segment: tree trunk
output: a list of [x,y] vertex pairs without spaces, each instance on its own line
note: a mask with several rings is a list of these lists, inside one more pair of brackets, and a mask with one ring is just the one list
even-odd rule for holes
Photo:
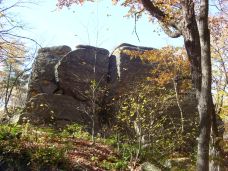
[[194,2],[192,1],[184,0],[183,5],[182,11],[183,15],[183,28],[182,32],[184,39],[185,48],[191,65],[191,70],[192,80],[193,86],[196,92],[196,96],[197,100],[199,100],[201,89],[201,47],[200,42],[199,31],[197,25],[196,19],[194,6]]
[[[182,19],[173,23],[174,22],[162,23],[167,26],[165,28],[171,27],[180,34],[176,35],[183,35],[185,47],[188,55],[191,66],[192,81],[194,86],[198,103],[199,121],[199,135],[198,144],[197,167],[197,171],[205,171],[209,170],[209,146],[212,115],[214,119],[214,107],[212,99],[211,88],[211,81],[212,77],[211,68],[210,43],[210,35],[208,27],[208,0],[200,0],[200,8],[199,21],[198,26],[195,14],[194,4],[194,0],[181,0],[182,10]],[[142,4],[149,13],[156,18],[161,22],[163,22],[167,15],[152,3],[154,2],[150,0],[142,0]],[[213,132],[216,131],[216,126],[217,125],[213,124]]]
[[224,132],[222,127],[220,131],[218,128],[218,124],[217,120],[219,119],[215,111],[215,107],[214,106],[212,98],[210,101],[211,102],[211,106],[213,106],[212,115],[211,132],[211,140],[210,151],[209,155],[210,155],[212,159],[211,160],[209,163],[209,170],[212,171],[223,171],[224,169],[224,153],[223,149],[220,144],[220,143],[223,139],[223,134]]
[[199,23],[198,25],[200,37],[201,51],[201,63],[202,75],[201,90],[199,100],[198,108],[200,120],[199,124],[200,128],[200,132],[198,142],[197,166],[197,170],[200,171],[208,171],[209,169],[209,145],[210,137],[211,123],[211,119],[213,107],[211,103],[212,98],[211,91],[211,80],[212,76],[211,71],[211,66],[210,45],[210,35],[208,27],[208,0],[201,0],[200,5],[200,10]]
[[9,64],[9,70],[7,80],[6,91],[5,95],[5,99],[4,104],[5,102],[4,107],[4,113],[6,113],[8,115],[9,114],[8,107],[9,98],[10,94],[9,96],[10,83],[12,68],[12,66],[13,65]]

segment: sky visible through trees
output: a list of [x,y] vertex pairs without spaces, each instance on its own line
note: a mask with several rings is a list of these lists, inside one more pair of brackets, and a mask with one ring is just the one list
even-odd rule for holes
[[[137,22],[137,31],[140,41],[138,39],[134,31],[134,27],[135,23],[133,18],[123,17],[127,14],[127,9],[119,6],[112,6],[110,1],[100,0],[95,5],[92,3],[86,3],[82,6],[74,6],[69,10],[66,8],[62,10],[56,9],[56,1],[35,1],[27,7],[15,8],[12,11],[17,18],[24,23],[26,30],[21,33],[23,35],[34,38],[43,46],[63,45],[63,44],[71,46],[73,48],[79,44],[87,44],[105,48],[111,50],[123,42],[138,45],[159,48],[169,45],[178,46],[182,46],[182,41],[178,39],[172,39],[165,35],[158,29],[157,24],[149,24],[148,18],[144,17]],[[14,1],[8,2],[3,0],[3,5],[10,5]]]

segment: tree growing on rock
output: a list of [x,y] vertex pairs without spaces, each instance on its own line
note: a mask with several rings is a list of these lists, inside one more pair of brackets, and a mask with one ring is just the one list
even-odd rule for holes
[[[202,171],[209,170],[209,145],[211,130],[211,125],[214,134],[217,134],[217,129],[216,125],[215,112],[211,91],[212,74],[211,69],[211,61],[210,38],[210,33],[208,24],[209,2],[208,0],[202,0],[198,1],[190,0],[150,0],[112,0],[114,4],[121,2],[123,6],[130,8],[129,13],[131,15],[141,15],[146,12],[154,21],[158,22],[165,33],[172,38],[176,38],[182,36],[184,39],[185,48],[190,62],[192,77],[192,81],[194,86],[196,97],[198,102],[199,124],[198,152],[197,159],[197,170]],[[74,4],[82,4],[85,0],[58,0],[58,5],[61,9],[64,5],[68,7]],[[94,0],[86,0],[90,2]]]

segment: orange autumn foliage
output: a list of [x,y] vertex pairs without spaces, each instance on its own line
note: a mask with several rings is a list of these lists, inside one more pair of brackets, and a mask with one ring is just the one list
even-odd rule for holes
[[[126,51],[126,50],[123,52],[133,57],[140,57],[144,62],[155,63],[156,65],[156,69],[151,70],[151,77],[148,77],[147,80],[157,84],[157,86],[165,86],[169,84],[173,84],[173,79],[177,79],[177,77],[181,78],[179,77],[185,78],[190,77],[190,67],[189,62],[186,56],[184,49],[169,46],[163,48],[159,50],[152,50],[143,52],[135,51]],[[190,81],[188,80],[183,79],[180,84],[181,88],[186,90],[190,88],[191,86]]]

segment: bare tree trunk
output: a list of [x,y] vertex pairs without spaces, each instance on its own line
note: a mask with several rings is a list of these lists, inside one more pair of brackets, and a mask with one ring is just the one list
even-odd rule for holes
[[208,0],[201,0],[200,5],[199,27],[200,40],[201,48],[201,57],[202,79],[201,90],[200,94],[198,108],[200,119],[199,125],[200,127],[200,132],[198,142],[197,164],[197,170],[200,171],[208,171],[209,169],[209,143],[210,139],[211,123],[211,119],[213,107],[211,102],[212,98],[211,91],[211,81],[212,77],[211,68],[210,44],[210,35],[208,27],[208,6],[209,8]]
[[10,82],[12,69],[12,65],[10,63],[9,65],[9,71],[7,79],[6,91],[5,96],[5,97],[4,112],[8,115],[9,114],[8,107],[9,98],[8,97],[10,96],[9,92],[10,94],[9,90],[10,86]]
[[194,89],[195,89],[197,101],[199,98],[201,90],[201,48],[200,41],[199,32],[196,20],[194,5],[194,2],[191,0],[183,0],[182,6],[183,6],[182,10],[183,16],[183,28],[182,32],[184,39],[185,48],[191,65],[191,69],[192,81]]
[[5,100],[5,109],[9,115],[8,108],[8,106],[11,96],[13,92],[13,90],[16,86],[20,77],[25,73],[31,69],[32,68],[26,69],[25,70],[20,72],[16,77],[11,85],[9,85],[11,71],[12,69],[11,65],[10,67],[10,71],[7,82],[7,88],[6,93],[7,91],[6,95],[7,93]]
[[224,153],[223,149],[220,145],[220,143],[223,139],[223,130],[220,132],[218,129],[217,121],[218,119],[215,110],[214,103],[213,105],[213,101],[211,98],[210,103],[211,101],[211,106],[213,106],[212,114],[211,133],[211,142],[210,151],[209,155],[210,155],[212,159],[211,160],[209,163],[209,170],[212,171],[223,171],[224,169],[224,163],[223,159],[224,157]]
[[176,99],[178,108],[179,108],[181,119],[181,130],[183,135],[184,131],[184,122],[185,122],[182,108],[180,102],[180,100],[177,88],[177,83],[178,85],[177,80],[176,82],[174,78],[173,81],[173,82],[175,93]]

